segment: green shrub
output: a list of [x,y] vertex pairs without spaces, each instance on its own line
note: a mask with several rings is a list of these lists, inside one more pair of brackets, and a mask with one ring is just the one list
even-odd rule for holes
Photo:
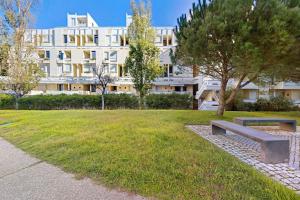
[[190,109],[192,106],[193,100],[192,96],[188,95],[176,94],[151,94],[146,97],[146,104],[148,108],[153,109]]
[[300,109],[293,105],[293,103],[289,100],[281,96],[278,97],[273,97],[268,100],[269,99],[258,99],[257,102],[253,103],[247,103],[242,101],[242,99],[239,99],[235,101],[234,106],[229,110],[238,111],[273,111],[277,112],[282,111],[292,111]]
[[[75,109],[101,109],[101,96],[97,95],[38,95],[36,96],[27,96],[22,98],[18,100],[19,105],[19,109],[24,110],[52,110]],[[153,95],[146,96],[145,102],[147,107],[151,109],[187,109],[191,108],[193,98],[188,95],[169,94],[167,95],[161,94]],[[138,97],[133,95],[123,94],[106,94],[105,97],[105,109],[138,109]],[[0,107],[0,108],[4,109],[7,107]],[[10,104],[14,106],[14,103]]]
[[294,107],[293,103],[289,100],[281,96],[277,97],[273,97],[269,100],[263,99],[258,99],[258,101],[256,103],[256,110],[259,111],[291,111],[295,108]]
[[[29,96],[19,99],[19,109],[28,110],[48,110],[55,109],[59,110],[64,109],[99,109],[101,106],[101,96],[97,95],[40,95],[35,96]],[[135,96],[123,94],[109,94],[105,96],[105,107],[108,109],[133,108],[136,108],[138,100]]]
[[0,94],[0,109],[14,109],[15,107],[15,97],[11,95],[4,94]]

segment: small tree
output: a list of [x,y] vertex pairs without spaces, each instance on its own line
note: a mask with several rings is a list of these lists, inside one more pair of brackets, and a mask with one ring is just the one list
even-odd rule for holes
[[[190,11],[190,17],[183,15],[178,21],[178,26],[175,31],[178,43],[174,56],[184,64],[198,66],[200,73],[211,77],[220,80],[221,84],[219,99],[218,115],[223,115],[226,105],[233,101],[239,90],[251,82],[256,80],[260,76],[267,76],[281,73],[284,68],[295,68],[297,61],[299,64],[299,58],[300,26],[300,10],[298,0],[270,0],[266,1],[248,0],[213,0],[208,3],[204,0],[199,0],[199,4],[193,4],[193,8]],[[233,78],[238,80],[227,99],[225,94],[228,87],[228,81]]]
[[130,74],[133,80],[134,86],[138,93],[139,97],[139,106],[141,110],[144,106],[144,97],[148,94],[150,89],[152,85],[152,81],[159,76],[162,72],[160,65],[159,55],[160,51],[154,44],[155,38],[155,32],[151,25],[151,10],[149,1],[145,2],[141,1],[138,5],[132,0],[131,4],[133,15],[133,20],[131,24],[128,29],[130,48],[129,56],[125,62],[125,67],[127,67]]
[[103,111],[105,108],[105,97],[104,97],[107,91],[106,89],[107,89],[108,84],[109,84],[115,81],[114,80],[110,75],[105,73],[106,69],[106,66],[103,64],[95,66],[94,66],[93,70],[95,75],[97,79],[95,83],[97,90],[98,88],[101,92],[101,107]]
[[6,25],[3,21],[4,20],[0,18],[0,76],[2,76],[6,75],[7,70],[8,66],[8,56],[10,47],[8,43],[8,31]]
[[10,50],[8,55],[8,59],[7,78],[5,84],[7,87],[15,92],[16,100],[16,109],[18,109],[18,99],[23,96],[29,93],[33,89],[37,86],[43,74],[38,65],[34,57],[32,56],[36,49],[33,45],[25,42],[25,37],[26,31],[29,26],[30,22],[32,18],[31,12],[32,8],[36,5],[37,1],[35,0],[2,0],[0,3],[0,8],[4,11],[5,21],[9,29],[9,40],[11,43]]

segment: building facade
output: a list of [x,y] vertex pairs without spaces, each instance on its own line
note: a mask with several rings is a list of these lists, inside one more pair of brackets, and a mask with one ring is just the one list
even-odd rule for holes
[[[89,14],[83,15],[67,14],[67,27],[46,29],[31,29],[26,32],[26,42],[34,44],[38,50],[35,56],[38,61],[40,68],[44,71],[45,76],[41,81],[38,87],[31,92],[32,95],[37,94],[96,94],[97,91],[95,85],[96,79],[92,69],[97,65],[105,65],[106,73],[115,78],[115,82],[108,85],[108,93],[122,93],[135,94],[136,92],[133,86],[132,80],[124,66],[125,60],[129,52],[129,42],[127,33],[127,29],[132,20],[132,16],[126,14],[126,26],[122,27],[101,27],[96,22]],[[154,27],[156,31],[156,37],[155,44],[160,50],[160,60],[161,64],[164,68],[164,73],[153,82],[151,93],[160,94],[166,94],[173,93],[193,95],[198,102],[198,109],[203,110],[216,110],[218,107],[218,92],[220,89],[220,81],[199,75],[196,70],[190,67],[185,67],[173,66],[170,57],[170,50],[176,48],[176,39],[172,29],[175,27]],[[255,102],[258,98],[282,95],[294,102],[296,105],[300,105],[300,83],[283,83],[267,88],[259,88],[256,84],[250,83],[242,89],[242,94],[245,102]],[[228,87],[233,87],[236,82],[231,80]]]
[[[67,27],[48,29],[31,29],[26,32],[26,42],[34,44],[38,50],[36,55],[40,68],[44,71],[45,76],[41,81],[39,86],[33,90],[31,94],[92,94],[96,92],[95,83],[96,79],[92,70],[95,65],[104,65],[107,73],[115,78],[115,82],[109,85],[108,89],[108,93],[135,93],[132,82],[127,70],[124,66],[125,60],[129,52],[129,45],[127,29],[132,20],[131,15],[126,15],[126,27],[100,27],[92,17],[88,14],[84,15],[68,14],[67,19]],[[176,46],[176,42],[173,31],[173,27],[155,27],[156,33],[155,45],[160,48],[160,61],[165,70],[163,74],[153,82],[152,93],[168,93],[193,94],[193,85],[195,81],[192,70],[188,68],[184,70],[176,66],[173,66],[169,56],[170,50]]]

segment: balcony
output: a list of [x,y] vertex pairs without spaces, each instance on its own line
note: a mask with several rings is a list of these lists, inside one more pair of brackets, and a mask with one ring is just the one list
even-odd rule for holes
[[183,94],[188,94],[192,95],[192,92],[186,91],[158,91],[157,90],[149,92],[152,94],[180,94],[185,95]]
[[279,83],[275,86],[271,89],[274,89],[287,90],[300,89],[300,82],[297,83],[293,82],[281,82]]
[[178,86],[191,85],[195,84],[196,81],[197,80],[191,77],[186,77],[182,78],[176,77],[167,77],[165,78],[158,78],[152,83],[155,85],[165,85]]

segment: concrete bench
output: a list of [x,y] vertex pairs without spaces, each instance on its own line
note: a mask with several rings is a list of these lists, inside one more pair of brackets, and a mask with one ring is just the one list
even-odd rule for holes
[[261,160],[266,163],[275,163],[273,164],[288,162],[289,158],[289,140],[287,139],[283,139],[282,137],[273,135],[251,128],[243,126],[233,123],[225,121],[217,120],[213,121],[211,121],[212,129],[212,134],[216,135],[217,134],[226,134],[226,130],[230,131],[234,133],[238,134],[251,139],[259,143],[260,143],[262,152],[261,153]]
[[273,118],[264,118],[246,117],[240,117],[234,119],[234,122],[243,126],[246,126],[252,123],[279,123],[280,128],[283,130],[289,131],[296,132],[297,122],[296,120],[285,119]]

